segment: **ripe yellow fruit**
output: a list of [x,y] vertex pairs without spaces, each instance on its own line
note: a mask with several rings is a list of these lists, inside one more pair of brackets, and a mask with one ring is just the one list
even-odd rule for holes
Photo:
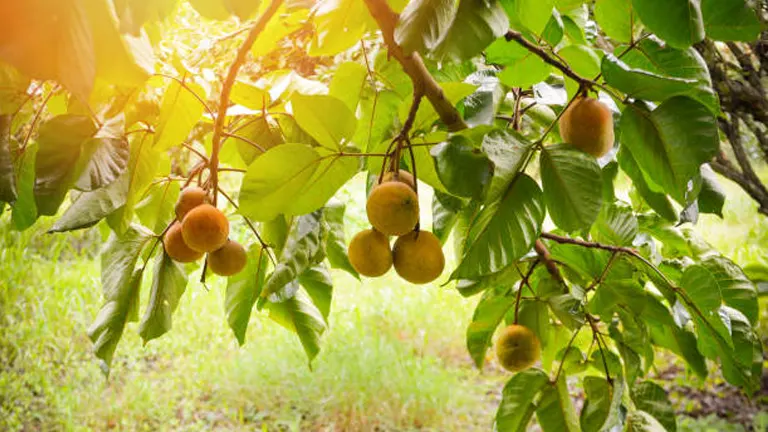
[[366,208],[369,221],[374,228],[385,235],[396,236],[405,234],[414,229],[419,219],[419,210],[418,197],[412,188],[405,183],[392,181],[375,186],[368,199]]
[[165,251],[171,259],[178,262],[185,263],[197,261],[199,259],[203,256],[203,252],[198,252],[190,248],[185,242],[183,238],[181,224],[178,222],[174,222],[173,224],[166,232],[163,239],[163,244]]
[[[412,174],[407,171],[400,169],[398,172],[398,176],[397,180],[408,185],[413,189],[415,189],[415,180]],[[382,178],[382,183],[393,181],[395,180],[394,172],[390,171],[385,173]]]
[[208,255],[208,268],[214,273],[221,276],[230,276],[238,273],[243,270],[247,262],[247,254],[245,249],[239,242],[228,240],[225,245]]
[[560,134],[564,142],[572,145],[577,148],[598,158],[606,154],[613,147],[615,138],[614,133],[612,113],[606,105],[595,99],[580,96],[572,103],[559,120]]
[[194,208],[187,213],[182,222],[182,232],[184,240],[190,248],[199,252],[212,252],[222,247],[227,241],[229,233],[229,224],[225,215],[215,207],[209,204],[203,204]]
[[357,272],[364,276],[371,277],[376,277],[384,275],[392,266],[392,254],[388,237],[381,233],[373,229],[369,229],[359,232],[351,241],[348,248],[348,255],[351,263]]
[[521,371],[530,368],[540,357],[540,343],[536,335],[528,328],[524,326],[513,324],[504,328],[496,343],[496,352],[499,363],[507,370],[513,372]]
[[182,221],[185,216],[189,211],[198,206],[208,202],[208,194],[204,189],[194,186],[190,186],[183,189],[175,206],[175,212],[178,220]]
[[393,261],[396,272],[407,281],[416,284],[425,284],[433,281],[441,275],[445,265],[445,258],[439,241],[435,235],[427,231],[409,233],[398,238],[394,245],[393,252]]

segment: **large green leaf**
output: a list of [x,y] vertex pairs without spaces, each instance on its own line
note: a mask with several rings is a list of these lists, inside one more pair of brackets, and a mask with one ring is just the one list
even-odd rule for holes
[[561,375],[556,383],[545,388],[537,405],[536,410],[537,419],[541,427],[544,432],[576,432],[580,430],[579,425],[579,420],[577,416],[568,392],[565,376]]
[[281,6],[259,36],[258,43],[254,43],[250,51],[251,55],[255,58],[263,57],[278,48],[278,43],[302,25],[306,21],[309,11],[305,9],[300,9],[286,14],[285,6]]
[[280,303],[267,303],[266,308],[269,312],[269,317],[287,329],[297,334],[308,358],[310,364],[319,352],[320,348],[320,338],[327,328],[321,312],[318,308],[312,301],[311,297],[303,290],[299,289],[294,296]]
[[700,310],[709,317],[717,319],[718,311],[722,303],[722,296],[717,281],[714,276],[707,268],[702,265],[697,264],[688,267],[683,274],[680,284],[681,288],[686,291],[689,296]]
[[166,87],[161,103],[159,116],[154,136],[154,148],[159,151],[164,151],[174,146],[178,146],[186,140],[191,130],[201,118],[204,111],[204,107],[195,95],[205,101],[205,93],[202,87],[191,81],[185,81],[185,88],[173,79]]
[[101,256],[102,269],[101,278],[105,303],[88,330],[88,335],[94,343],[94,351],[97,357],[103,361],[103,369],[107,374],[115,351],[123,332],[126,322],[138,319],[138,312],[139,292],[143,273],[141,269],[135,271],[136,263],[142,250],[153,238],[152,233],[139,225],[131,225],[123,236],[111,235]]
[[9,115],[0,114],[0,202],[12,203],[17,200],[16,181],[13,162],[12,162],[9,134],[5,133],[10,128],[11,116]]
[[625,432],[667,432],[663,425],[650,414],[643,411],[637,410],[635,411],[631,411],[627,416],[626,421]]
[[539,392],[549,384],[549,377],[542,371],[538,369],[530,369],[514,375],[507,383],[502,392],[502,398],[496,416],[496,430],[503,432],[525,432],[536,407],[534,402]]
[[347,248],[345,239],[344,224],[344,217],[346,205],[339,201],[333,200],[324,207],[323,214],[323,219],[327,227],[324,243],[326,253],[329,263],[334,268],[341,269],[359,279],[359,275],[352,265],[347,254]]
[[432,205],[432,231],[439,240],[444,244],[457,222],[461,210],[465,203],[464,201],[456,197],[443,193],[439,191],[435,191],[433,196]]
[[266,278],[268,255],[259,244],[253,244],[248,250],[246,267],[239,273],[228,278],[225,300],[225,309],[228,323],[238,341],[241,346],[245,343],[246,332],[253,307],[260,295]]
[[592,234],[597,241],[619,246],[631,246],[638,233],[639,227],[637,219],[631,208],[627,205],[616,203],[603,206],[595,223],[592,229]]
[[689,184],[699,173],[701,164],[710,160],[719,150],[719,136],[714,118],[704,105],[686,97],[675,97],[663,103],[651,113],[644,109],[635,105],[627,107],[624,111],[620,125],[623,144],[628,146],[634,158],[652,189],[658,192],[667,192],[679,202],[684,203],[690,200]]
[[139,325],[139,333],[146,345],[150,340],[160,337],[172,328],[172,315],[178,306],[181,297],[186,289],[187,281],[187,276],[182,266],[173,260],[162,250],[158,255],[155,263],[152,287],[145,313]]
[[299,126],[316,140],[319,144],[332,150],[338,150],[350,141],[356,129],[356,119],[353,111],[341,100],[329,95],[294,95],[291,100],[294,117]]
[[677,222],[677,213],[668,196],[664,193],[653,191],[647,182],[629,149],[628,146],[621,146],[617,156],[618,162],[621,168],[631,179],[634,187],[646,203],[659,215],[669,221]]
[[123,175],[118,180],[107,186],[91,192],[84,192],[78,195],[73,202],[59,219],[53,225],[49,232],[62,232],[91,227],[104,218],[125,204],[127,193],[127,189],[128,175]]
[[569,145],[559,145],[543,148],[540,159],[542,184],[545,202],[550,215],[557,226],[568,232],[587,229],[596,221],[602,205],[602,173],[595,158]]
[[335,97],[343,102],[353,114],[355,112],[368,76],[366,68],[359,63],[351,62],[346,62],[337,65],[334,75],[329,88],[329,95]]
[[165,182],[152,185],[147,191],[145,198],[135,206],[135,212],[142,224],[157,233],[161,233],[172,221],[176,219],[175,208],[180,193],[180,189],[179,185],[172,182]]
[[550,75],[551,67],[535,54],[531,53],[527,53],[521,59],[513,62],[497,75],[501,82],[510,87],[519,87],[526,88],[543,81]]
[[701,262],[702,266],[708,271],[714,279],[718,291],[722,297],[725,304],[738,310],[746,316],[751,323],[756,323],[759,316],[759,310],[757,300],[757,291],[755,286],[738,266],[732,261],[725,257],[716,255],[707,258]]
[[318,254],[322,252],[322,240],[321,219],[322,215],[320,211],[303,216],[297,217],[294,221],[274,271],[268,279],[264,288],[266,295],[274,294],[293,281],[306,270],[316,264]]
[[726,41],[741,41],[750,42],[758,39],[762,28],[754,7],[747,4],[746,0],[701,0],[701,10],[707,35],[711,39]]
[[107,120],[95,134],[93,138],[86,140],[82,146],[82,153],[80,157],[80,163],[82,170],[75,184],[76,188],[82,191],[93,191],[111,184],[117,180],[127,167],[130,154],[129,144],[124,135],[124,114],[117,116]]
[[459,5],[450,27],[447,32],[443,34],[435,50],[437,57],[443,59],[466,60],[477,55],[492,42],[507,31],[509,26],[509,21],[501,4],[501,0],[459,0]]
[[456,14],[456,0],[414,0],[409,2],[401,14],[394,34],[395,40],[403,49],[406,54],[416,51],[423,53],[434,49],[449,30]]
[[527,29],[537,35],[542,33],[550,19],[552,14],[554,4],[554,0],[500,0],[500,1],[510,20],[510,25],[518,30]]
[[317,152],[321,158],[313,174],[284,210],[287,215],[300,215],[309,213],[320,208],[350,179],[357,173],[360,164],[358,158],[351,153],[341,155],[318,147]]
[[434,165],[440,181],[450,193],[462,197],[477,198],[481,196],[493,173],[493,167],[487,156],[474,147],[468,139],[461,135],[453,135],[448,141],[433,147],[430,153],[434,158]]
[[653,76],[669,77],[696,81],[696,85],[690,85],[683,93],[701,102],[716,114],[719,110],[719,100],[712,87],[709,71],[704,60],[695,48],[690,48],[682,50],[673,48],[650,36],[637,43],[636,47],[627,52],[620,60],[633,69],[631,73],[624,71],[613,71],[617,76],[616,86],[622,85],[627,87],[621,89],[642,98],[650,100],[665,100],[675,95],[676,85],[667,85],[666,80],[663,88],[672,92],[666,95],[658,89],[645,89],[638,87],[641,83],[652,84],[657,78]]
[[44,215],[54,215],[63,201],[68,191],[74,183],[79,173],[78,163],[82,150],[83,143],[94,135],[96,129],[92,121],[87,116],[71,115],[57,116],[42,124],[38,132],[38,148],[35,167],[35,197],[39,214]]
[[38,217],[37,207],[34,193],[36,156],[38,146],[35,142],[26,147],[26,151],[18,157],[15,175],[17,180],[17,198],[12,208],[12,219],[15,230],[23,230],[33,225]]
[[261,111],[269,108],[272,102],[272,97],[268,91],[261,87],[243,80],[236,80],[232,88],[230,95],[230,100],[235,103],[255,111]]
[[316,29],[312,43],[307,52],[313,56],[332,56],[348,49],[360,41],[365,32],[369,15],[364,2],[357,0],[320,0],[313,9],[313,21]]
[[325,321],[327,322],[331,307],[333,288],[333,282],[327,267],[323,262],[304,271],[299,277],[299,282],[309,295],[315,305],[320,311]]
[[631,391],[631,398],[637,408],[650,414],[658,420],[665,428],[669,432],[675,432],[677,429],[676,415],[673,406],[668,397],[667,393],[661,386],[651,381],[645,381],[635,384]]
[[277,215],[285,212],[293,205],[299,194],[307,185],[323,161],[319,153],[311,147],[304,144],[290,143],[274,147],[258,158],[250,165],[242,181],[239,198],[240,206],[239,210],[241,214],[259,221],[266,221],[274,219]]
[[465,278],[469,279],[499,271],[518,259],[529,251],[535,241],[539,236],[545,213],[542,191],[533,179],[524,174],[520,174],[500,200],[488,205],[475,217],[470,226],[463,259],[451,276],[452,279]]
[[697,201],[699,212],[704,213],[714,214],[723,218],[723,208],[725,204],[726,196],[726,192],[719,182],[716,174],[709,165],[705,164],[701,167],[702,186]]
[[610,430],[614,427],[620,424],[619,414],[624,386],[622,380],[616,380],[612,383],[601,377],[588,376],[584,378],[583,384],[586,395],[586,399],[581,414],[580,420],[581,430],[585,432],[599,432],[605,430]]
[[497,328],[502,321],[509,310],[515,306],[515,297],[509,293],[510,290],[506,288],[487,290],[477,305],[471,321],[467,328],[466,340],[467,348],[477,367],[482,368],[485,359],[486,353],[491,344],[492,338]]
[[527,140],[519,134],[510,130],[493,130],[484,137],[482,143],[482,149],[494,166],[493,175],[486,196],[485,203],[490,203],[500,198],[507,190],[511,182],[522,168],[532,148],[532,143]]
[[127,170],[128,180],[128,190],[126,200],[117,225],[124,227],[128,226],[133,217],[133,210],[155,178],[155,175],[161,166],[162,154],[152,147],[152,138],[148,135],[135,134],[131,144],[131,152]]
[[646,27],[673,47],[678,48],[686,48],[704,39],[705,34],[702,16],[698,0],[631,0],[635,11]]
[[636,20],[632,6],[632,0],[597,0],[595,4],[594,11],[595,19],[606,35],[619,42],[630,42],[633,38]]

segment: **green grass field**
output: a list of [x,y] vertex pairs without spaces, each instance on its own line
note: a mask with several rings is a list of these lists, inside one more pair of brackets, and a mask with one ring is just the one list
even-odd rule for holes
[[[98,251],[102,239],[98,229],[67,235],[44,235],[47,220],[26,233],[10,232],[6,215],[0,221],[0,430],[255,430],[421,430],[458,431],[489,430],[502,386],[508,377],[491,363],[482,373],[473,368],[464,346],[464,333],[477,299],[464,299],[448,286],[410,286],[391,274],[382,279],[360,282],[345,274],[334,272],[335,291],[330,323],[322,351],[310,370],[297,338],[258,313],[252,317],[245,347],[239,348],[226,324],[223,308],[224,280],[212,280],[208,290],[196,282],[190,284],[174,317],[172,332],[143,346],[134,324],[129,325],[116,354],[111,377],[106,381],[92,355],[86,329],[101,304]],[[768,242],[768,224],[757,216],[751,201],[730,184],[725,184],[729,193],[724,223],[706,215],[698,229],[705,237],[743,265],[757,257]],[[363,224],[360,199],[350,201],[350,234]],[[722,430],[717,422],[685,420],[683,430]],[[344,194],[362,194],[360,184]]]

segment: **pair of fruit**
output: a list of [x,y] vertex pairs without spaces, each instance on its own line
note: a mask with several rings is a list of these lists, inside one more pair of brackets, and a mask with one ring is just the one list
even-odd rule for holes
[[243,246],[235,241],[229,240],[229,223],[225,215],[219,209],[208,203],[208,195],[206,191],[198,187],[186,187],[181,193],[175,207],[177,219],[166,232],[163,242],[166,253],[175,261],[184,263],[198,261],[206,252],[208,256],[207,263],[209,268],[213,273],[223,276],[230,276],[240,272],[245,266],[247,259],[247,255]]
[[512,324],[503,329],[496,343],[496,350],[497,358],[501,366],[505,369],[512,372],[518,372],[530,368],[540,357],[540,343],[536,335],[528,328],[522,325]]
[[599,158],[605,155],[614,146],[614,138],[613,117],[609,108],[600,101],[584,96],[578,96],[571,104],[562,115],[559,121],[560,134],[563,141],[587,153]]
[[[348,253],[352,265],[361,274],[368,277],[382,276],[393,266],[400,277],[413,284],[426,284],[438,278],[444,269],[445,261],[439,240],[430,232],[415,230],[419,217],[419,207],[413,175],[401,169],[398,173],[389,172],[384,175],[381,183],[374,188],[368,199],[366,207],[368,219],[373,228],[358,233],[350,242]],[[389,236],[399,236],[391,250]]]

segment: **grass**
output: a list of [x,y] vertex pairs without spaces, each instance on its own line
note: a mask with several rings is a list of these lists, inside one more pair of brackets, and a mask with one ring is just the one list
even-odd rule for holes
[[[143,347],[135,323],[129,325],[117,352],[110,379],[105,380],[92,356],[86,330],[101,305],[98,248],[103,239],[99,229],[67,235],[45,235],[46,220],[39,227],[23,233],[10,231],[6,217],[0,220],[0,430],[256,430],[423,430],[458,431],[489,430],[505,376],[491,365],[482,373],[473,368],[464,346],[464,333],[477,299],[462,299],[451,287],[406,285],[394,276],[360,282],[343,273],[333,272],[335,290],[330,323],[321,352],[310,371],[297,338],[261,315],[253,314],[244,348],[239,348],[225,322],[223,307],[224,281],[214,279],[207,292],[198,282],[190,283],[174,316],[173,331]],[[699,228],[706,238],[742,264],[761,253],[760,245],[768,244],[768,226],[756,216],[750,200],[727,183],[729,196],[724,224],[705,215]],[[349,235],[363,226],[363,207],[358,198],[362,191],[361,182],[341,195],[350,205]],[[683,430],[708,430],[696,428],[704,421],[687,419]],[[430,220],[427,206],[425,219]]]

